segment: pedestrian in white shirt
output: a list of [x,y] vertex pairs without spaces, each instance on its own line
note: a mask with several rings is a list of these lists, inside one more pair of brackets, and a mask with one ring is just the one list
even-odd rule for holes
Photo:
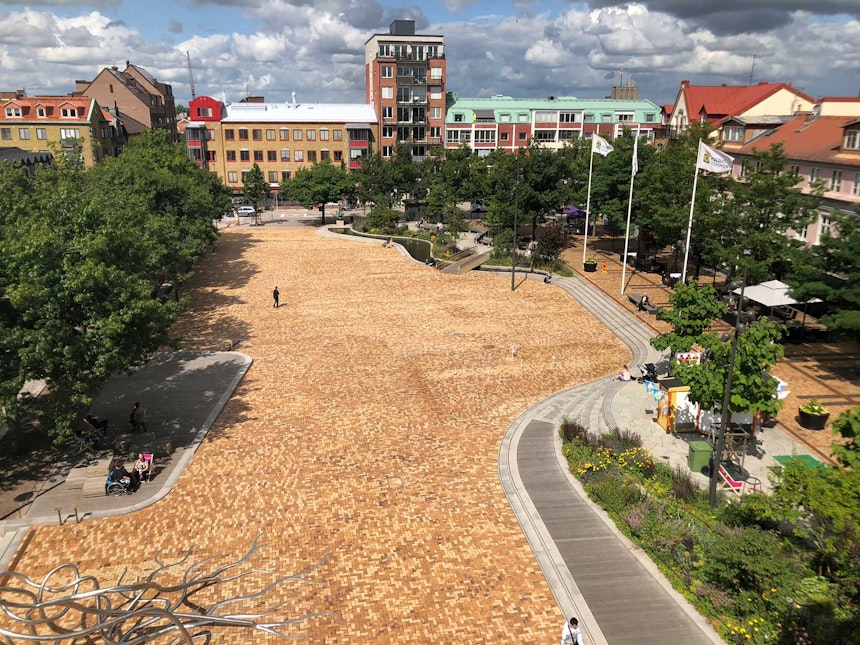
[[562,632],[561,645],[584,645],[583,637],[582,637],[580,629],[578,627],[578,621],[576,617],[571,617],[568,623],[565,624]]

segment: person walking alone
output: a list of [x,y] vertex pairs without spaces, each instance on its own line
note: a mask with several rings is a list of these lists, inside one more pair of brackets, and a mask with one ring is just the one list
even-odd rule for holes
[[273,292],[273,300],[274,298],[273,307],[275,308],[279,308],[279,291],[277,286],[275,286]]
[[584,645],[584,643],[580,629],[578,627],[578,621],[576,617],[571,617],[569,621],[563,628],[561,639],[561,645]]

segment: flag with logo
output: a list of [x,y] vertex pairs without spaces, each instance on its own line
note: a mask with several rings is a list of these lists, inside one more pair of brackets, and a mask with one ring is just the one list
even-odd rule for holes
[[699,146],[697,162],[697,168],[716,173],[723,173],[731,171],[734,158],[725,153],[715,149],[707,145],[700,141]]
[[596,152],[604,157],[608,155],[614,148],[603,138],[596,134],[592,135],[592,152]]
[[635,176],[638,172],[638,133],[634,141],[634,146],[632,160],[632,175],[630,176]]

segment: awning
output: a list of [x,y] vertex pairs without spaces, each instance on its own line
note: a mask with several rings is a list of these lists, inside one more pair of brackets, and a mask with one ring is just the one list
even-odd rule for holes
[[365,123],[346,123],[344,128],[351,129],[363,129],[370,130],[371,126]]
[[[789,286],[779,280],[771,280],[760,284],[747,287],[744,291],[744,297],[766,307],[774,307],[801,304],[787,294]],[[737,295],[740,295],[742,289],[738,288],[732,292]],[[808,302],[822,302],[817,298],[813,298]]]
[[582,209],[573,205],[568,205],[563,208],[562,213],[569,218],[585,218],[586,212]]
[[490,120],[495,120],[495,114],[493,109],[475,109],[474,112],[476,119],[483,120],[489,119]]

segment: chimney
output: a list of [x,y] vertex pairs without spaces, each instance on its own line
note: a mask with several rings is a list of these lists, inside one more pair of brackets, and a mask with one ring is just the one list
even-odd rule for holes
[[292,100],[292,105],[295,106],[296,104],[296,92],[294,91],[291,92]]

